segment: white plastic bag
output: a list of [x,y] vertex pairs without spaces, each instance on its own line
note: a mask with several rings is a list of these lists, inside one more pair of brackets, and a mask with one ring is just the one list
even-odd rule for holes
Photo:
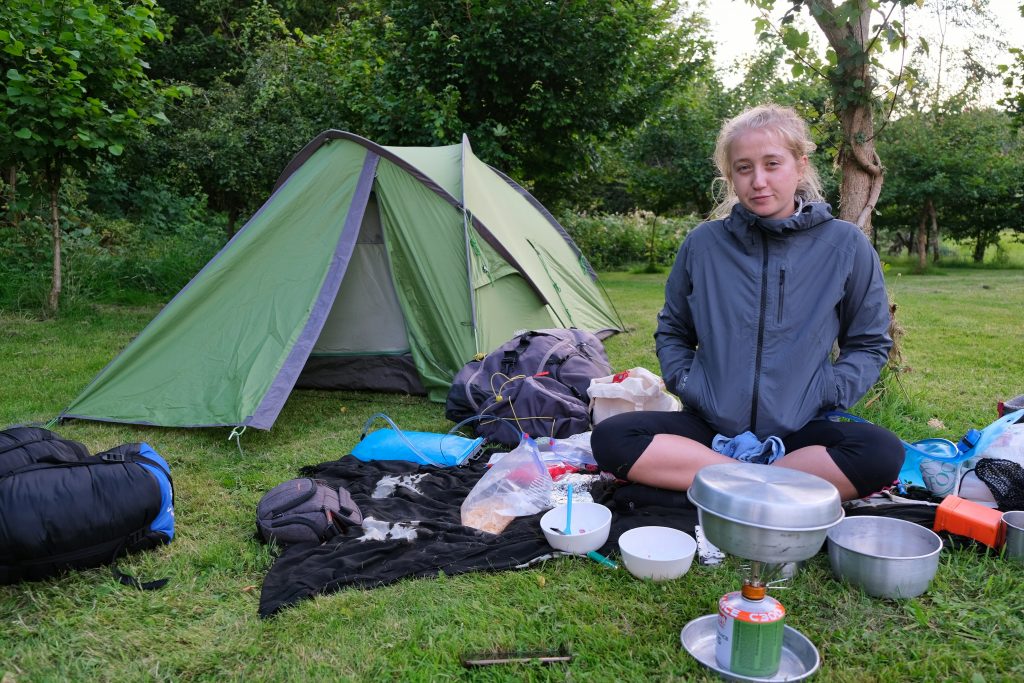
[[552,478],[542,461],[536,444],[532,438],[524,434],[518,446],[489,468],[466,497],[460,507],[462,525],[497,534],[501,533],[515,517],[535,514],[551,507]]
[[[551,473],[552,467],[567,466],[578,469],[597,468],[597,463],[592,453],[590,443],[591,431],[569,436],[564,439],[556,439],[549,437],[539,437],[535,441],[541,460]],[[509,454],[504,452],[496,452],[491,454],[487,466],[492,466]]]
[[985,483],[981,481],[973,471],[979,460],[986,458],[993,458],[1011,461],[1024,467],[1024,424],[1015,424],[1007,426],[1000,435],[996,437],[980,456],[964,462],[957,475],[960,474],[958,496],[993,508],[997,507],[998,503]]
[[592,422],[596,424],[610,416],[625,412],[642,411],[677,411],[682,408],[679,399],[666,392],[662,378],[641,366],[614,375],[591,380],[588,390]]
[[1010,460],[1024,466],[1024,424],[1013,424],[1006,427],[991,443],[980,456],[984,458],[994,458]]

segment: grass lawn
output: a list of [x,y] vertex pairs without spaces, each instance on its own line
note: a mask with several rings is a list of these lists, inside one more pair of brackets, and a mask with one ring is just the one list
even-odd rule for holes
[[[176,487],[177,537],[169,547],[127,558],[121,568],[140,577],[172,579],[162,591],[140,592],[116,584],[107,569],[76,572],[57,580],[0,587],[0,681],[282,680],[509,681],[516,680],[685,681],[714,679],[679,647],[679,631],[689,620],[715,611],[718,596],[738,587],[738,562],[694,568],[682,579],[661,584],[639,581],[585,559],[561,558],[527,570],[408,581],[372,590],[347,590],[301,603],[266,621],[255,614],[261,581],[273,557],[253,536],[255,504],[268,488],[295,475],[299,467],[343,456],[355,445],[362,423],[381,410],[409,429],[447,430],[442,407],[417,398],[355,393],[296,391],[271,432],[245,432],[239,448],[224,429],[188,431],[74,422],[54,428],[63,436],[84,442],[93,453],[125,442],[146,441],[170,461]],[[1024,614],[1021,609],[1022,566],[970,550],[945,551],[931,590],[917,599],[902,602],[872,599],[831,579],[826,555],[813,557],[787,590],[776,594],[788,609],[787,622],[813,640],[824,660],[817,680],[862,682],[916,680],[1003,681],[1024,679]],[[951,269],[917,277],[894,268],[887,277],[906,334],[903,345],[905,371],[866,412],[909,439],[930,436],[955,437],[995,419],[996,401],[1024,393],[1024,270]],[[0,425],[51,419],[155,313],[157,308],[92,306],[49,321],[0,312]],[[658,371],[651,336],[665,276],[609,273],[602,280],[632,330],[605,343],[617,370],[639,365]],[[497,649],[545,649],[565,645],[576,656],[570,665],[518,665],[465,671],[458,657],[464,652]],[[930,417],[945,426],[928,427]]]

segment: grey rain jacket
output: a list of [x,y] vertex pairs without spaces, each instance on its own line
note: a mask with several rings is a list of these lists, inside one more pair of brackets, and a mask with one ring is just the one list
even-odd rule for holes
[[[829,410],[850,408],[877,380],[891,348],[889,304],[878,257],[864,234],[853,224],[833,218],[826,203],[807,203],[793,216],[783,219],[762,219],[738,203],[726,219],[702,223],[685,238],[666,284],[666,300],[655,333],[656,348],[667,389],[681,398],[687,409],[697,412],[720,433],[731,437],[748,430],[763,439],[773,435],[783,438]],[[840,353],[833,365],[830,354],[837,339]]]

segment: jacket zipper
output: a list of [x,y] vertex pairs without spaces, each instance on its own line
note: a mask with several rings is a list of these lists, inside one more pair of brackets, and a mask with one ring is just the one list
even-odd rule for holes
[[763,260],[762,265],[760,306],[759,323],[755,362],[755,369],[751,408],[750,431],[756,433],[757,414],[758,410],[759,388],[765,331],[765,324],[767,304],[768,274],[768,243],[767,236],[762,233]]
[[786,271],[784,267],[780,269],[779,280],[779,290],[777,314],[777,324],[782,324],[783,320],[785,286]]

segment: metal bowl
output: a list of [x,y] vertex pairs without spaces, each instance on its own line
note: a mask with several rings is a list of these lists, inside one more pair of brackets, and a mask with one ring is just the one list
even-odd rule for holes
[[1004,557],[1020,561],[1024,561],[1024,511],[1009,511],[1002,514],[1002,518],[1006,531],[1005,546]]
[[863,589],[868,595],[885,598],[909,598],[918,596],[926,591],[937,570],[942,543],[940,537],[929,529],[909,521],[892,518],[865,515],[847,518],[828,532],[828,552],[832,571],[835,576]]
[[829,528],[840,522],[844,515],[838,490],[830,483],[817,476],[791,469],[738,462],[708,466],[700,470],[687,493],[688,498],[698,509],[699,522],[709,541],[725,552],[742,558],[769,563],[784,563],[805,560],[816,554],[824,542]]

